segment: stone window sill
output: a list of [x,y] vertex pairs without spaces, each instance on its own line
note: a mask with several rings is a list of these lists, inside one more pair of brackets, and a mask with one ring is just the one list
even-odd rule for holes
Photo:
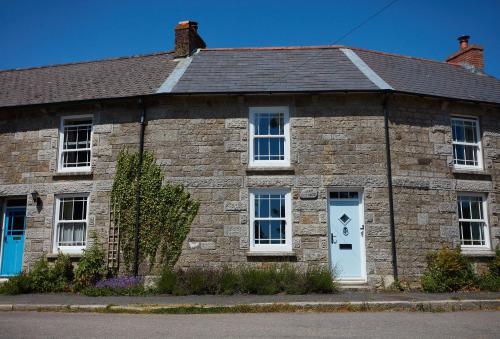
[[[63,253],[68,256],[72,259],[78,259],[82,257],[83,253]],[[46,256],[48,260],[54,260],[58,257],[58,253],[50,253],[46,255]]]
[[484,169],[468,169],[462,168],[456,169],[458,168],[452,168],[451,172],[456,176],[469,176],[486,177],[490,177],[491,175],[489,172]]
[[464,256],[471,257],[494,257],[496,252],[489,249],[462,249],[461,252]]
[[297,254],[293,251],[252,251],[254,252],[249,251],[245,253],[247,257],[295,257]]
[[83,178],[87,177],[91,178],[93,175],[93,171],[84,171],[80,172],[77,171],[73,172],[57,172],[53,174],[53,178],[56,179],[62,178],[60,179],[69,178],[81,177]]
[[264,175],[268,174],[275,175],[294,175],[296,170],[292,167],[248,167],[246,170],[246,174],[249,175]]

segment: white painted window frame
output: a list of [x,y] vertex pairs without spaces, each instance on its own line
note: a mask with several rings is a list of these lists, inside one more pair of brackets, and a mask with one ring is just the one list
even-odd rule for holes
[[[292,208],[291,193],[290,189],[284,188],[272,188],[268,189],[261,188],[257,189],[251,189],[249,192],[249,201],[250,225],[250,252],[292,252]],[[261,194],[285,194],[285,219],[286,223],[285,230],[285,244],[255,244],[255,229],[254,225],[255,219],[255,196]],[[275,218],[281,220],[283,218]]]
[[[482,170],[483,168],[482,140],[480,132],[480,123],[478,117],[468,116],[455,115],[451,116],[452,138],[452,146],[453,168],[460,170]],[[471,121],[475,122],[476,126],[476,132],[478,140],[477,143],[461,142],[457,142],[453,140],[453,121],[456,120],[467,121]],[[467,165],[455,164],[455,156],[454,145],[473,146],[477,147],[477,157],[478,165]]]
[[[94,118],[92,114],[86,114],[84,115],[79,115],[65,116],[61,117],[60,123],[59,134],[58,154],[57,163],[57,172],[61,173],[76,172],[90,172],[92,164],[92,145],[94,128]],[[81,151],[88,150],[90,151],[90,162],[89,166],[81,167],[63,167],[63,154],[64,134],[65,122],[73,120],[80,120],[81,119],[89,119],[92,121],[91,126],[90,144],[90,148],[86,149],[80,149]]]
[[60,202],[62,198],[87,198],[86,215],[84,220],[78,220],[72,221],[66,220],[67,223],[72,222],[86,222],[85,233],[85,242],[87,245],[88,239],[89,217],[90,193],[72,193],[70,194],[61,194],[55,196],[54,216],[53,239],[53,253],[58,253],[58,251],[68,254],[77,254],[81,253],[87,246],[58,246],[58,238],[59,234],[58,227],[59,222]]
[[[466,245],[462,244],[462,237],[460,237],[460,242],[462,250],[475,249],[488,250],[491,248],[490,239],[490,230],[488,220],[487,198],[487,194],[483,193],[467,192],[459,192],[457,195],[457,210],[458,224],[460,235],[462,234],[462,229],[459,222],[484,222],[484,245]],[[482,205],[483,219],[461,219],[458,209],[458,202],[460,199],[460,197],[482,197]]]
[[[249,112],[249,158],[249,167],[286,167],[290,166],[290,123],[289,106],[271,106],[269,107],[250,107]],[[284,125],[284,160],[254,160],[254,147],[255,131],[256,115],[260,113],[283,113]]]

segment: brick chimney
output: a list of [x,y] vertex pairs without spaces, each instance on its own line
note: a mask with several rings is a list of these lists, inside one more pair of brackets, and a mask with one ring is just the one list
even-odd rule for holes
[[459,44],[459,50],[451,55],[447,58],[446,62],[455,64],[459,64],[468,69],[474,72],[482,73],[484,66],[483,47],[478,45],[469,45],[469,40],[470,36],[465,35],[458,38]]
[[198,35],[197,31],[198,27],[198,23],[193,21],[181,21],[176,25],[175,30],[175,57],[184,57],[192,55],[198,48],[205,48],[206,45],[202,38]]

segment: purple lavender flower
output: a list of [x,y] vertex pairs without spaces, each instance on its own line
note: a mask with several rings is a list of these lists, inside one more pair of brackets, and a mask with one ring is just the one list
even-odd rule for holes
[[99,280],[94,287],[99,288],[122,289],[135,287],[139,285],[142,285],[143,281],[142,277],[128,276],[121,276],[107,279]]

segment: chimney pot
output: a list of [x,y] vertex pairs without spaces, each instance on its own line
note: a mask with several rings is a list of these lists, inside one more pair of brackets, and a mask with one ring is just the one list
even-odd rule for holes
[[198,34],[198,23],[194,21],[185,20],[187,21],[181,21],[176,25],[175,30],[175,53],[174,53],[176,57],[184,57],[192,55],[198,48],[205,48],[206,45],[202,38]]
[[470,37],[469,35],[464,35],[459,37],[458,36],[458,40],[460,44],[460,49],[464,50],[464,49],[468,48],[468,44]]

